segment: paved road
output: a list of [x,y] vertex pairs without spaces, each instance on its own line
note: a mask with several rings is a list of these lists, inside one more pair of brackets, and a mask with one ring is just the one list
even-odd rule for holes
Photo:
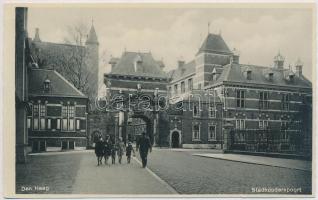
[[276,187],[279,188],[301,188],[301,192],[298,189],[298,192],[306,194],[311,193],[311,172],[266,166],[244,163],[209,158],[194,156],[191,155],[194,153],[198,153],[198,151],[187,151],[177,152],[164,149],[154,151],[149,157],[149,168],[174,188],[181,194],[244,194],[252,193],[252,188],[267,188],[271,189]]
[[[78,153],[74,154],[61,154],[45,156],[46,155],[33,156],[29,156],[29,164],[16,164],[16,192],[19,194],[30,194],[34,193],[39,194],[68,194],[72,192],[72,187],[80,165],[79,165],[83,155],[88,153]],[[49,188],[47,190],[36,190],[36,186]],[[31,188],[33,190],[24,190],[27,188]]]
[[[171,194],[171,190],[159,181],[146,170],[141,168],[139,163],[133,162],[131,166],[123,165],[97,167],[95,157],[93,152],[81,152],[79,153],[36,155],[30,157],[30,163],[23,165],[17,165],[17,193],[30,193],[69,194],[73,193],[94,194]],[[152,171],[176,190],[179,194],[247,194],[252,193],[252,188],[302,188],[297,192],[307,194],[311,192],[311,171],[304,171],[236,162],[210,158],[194,156],[192,154],[200,151],[182,151],[178,152],[167,150],[155,150],[149,156],[149,167]],[[21,191],[21,187],[29,187],[39,186],[46,186],[50,189],[47,191]]]
[[[175,194],[176,192],[167,184],[159,180],[148,171],[148,170],[141,167],[140,163],[138,163],[133,159],[131,163],[127,164],[125,158],[122,164],[116,163],[114,166],[113,164],[96,166],[96,159],[94,153],[90,153],[83,156],[80,163],[80,169],[78,172],[73,185],[72,192],[74,194],[119,194],[123,195],[132,194]],[[110,159],[108,162],[110,163]]]

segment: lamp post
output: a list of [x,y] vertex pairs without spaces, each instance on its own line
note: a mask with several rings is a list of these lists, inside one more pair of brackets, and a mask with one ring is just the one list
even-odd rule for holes
[[155,88],[154,94],[153,105],[154,122],[153,139],[153,145],[156,146],[156,137],[158,134],[158,126],[159,116],[158,112],[159,114],[158,107],[159,109],[158,105],[159,101],[158,103],[158,96],[159,88]]

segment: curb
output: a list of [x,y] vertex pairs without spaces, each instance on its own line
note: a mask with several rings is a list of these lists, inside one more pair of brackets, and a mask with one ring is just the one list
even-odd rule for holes
[[234,162],[238,162],[242,163],[251,164],[267,166],[275,167],[280,168],[284,168],[288,169],[304,171],[308,172],[312,172],[312,170],[310,169],[298,168],[288,167],[276,165],[261,163],[252,162],[237,160],[230,159],[217,157],[213,157],[202,155],[196,154],[192,154],[193,156],[197,156],[202,157],[216,159],[230,161]]
[[[175,189],[162,179],[147,167],[145,169],[156,179],[170,191],[173,195],[178,194],[179,194]],[[135,157],[132,158],[139,164],[142,165],[141,161],[137,160],[139,159]]]

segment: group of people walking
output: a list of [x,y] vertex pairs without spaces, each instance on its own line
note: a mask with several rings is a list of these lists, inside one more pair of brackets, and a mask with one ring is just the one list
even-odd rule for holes
[[[104,162],[107,166],[109,158],[111,158],[112,165],[113,164],[115,164],[116,160],[116,153],[117,155],[119,164],[123,163],[122,162],[122,158],[124,155],[124,153],[126,153],[127,161],[128,165],[131,161],[131,156],[136,154],[134,150],[131,142],[128,142],[127,147],[120,136],[120,138],[119,138],[117,143],[116,143],[111,140],[109,135],[107,135],[104,141],[102,137],[100,137],[98,142],[96,142],[95,147],[95,153],[97,158],[98,164],[96,165],[102,165],[102,161],[104,157]],[[147,164],[147,160],[148,152],[152,150],[152,146],[150,140],[143,131],[142,136],[138,141],[137,139],[136,147],[136,151],[140,153],[140,157],[142,161],[142,167],[144,167],[145,168]]]

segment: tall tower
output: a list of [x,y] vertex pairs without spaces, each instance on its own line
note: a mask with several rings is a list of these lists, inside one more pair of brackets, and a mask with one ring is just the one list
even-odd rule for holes
[[223,65],[229,64],[233,54],[225,42],[220,34],[216,34],[208,33],[208,34],[196,55],[195,61],[196,67],[196,74],[194,77],[194,89],[203,89],[207,85],[208,85],[212,78],[213,71],[218,71],[218,69],[222,69]]
[[91,105],[93,104],[98,95],[98,87],[99,67],[99,44],[98,40],[93,23],[92,24],[92,25],[85,44],[86,48],[86,63],[88,75],[88,88],[89,90],[88,95],[90,99],[91,103]]

